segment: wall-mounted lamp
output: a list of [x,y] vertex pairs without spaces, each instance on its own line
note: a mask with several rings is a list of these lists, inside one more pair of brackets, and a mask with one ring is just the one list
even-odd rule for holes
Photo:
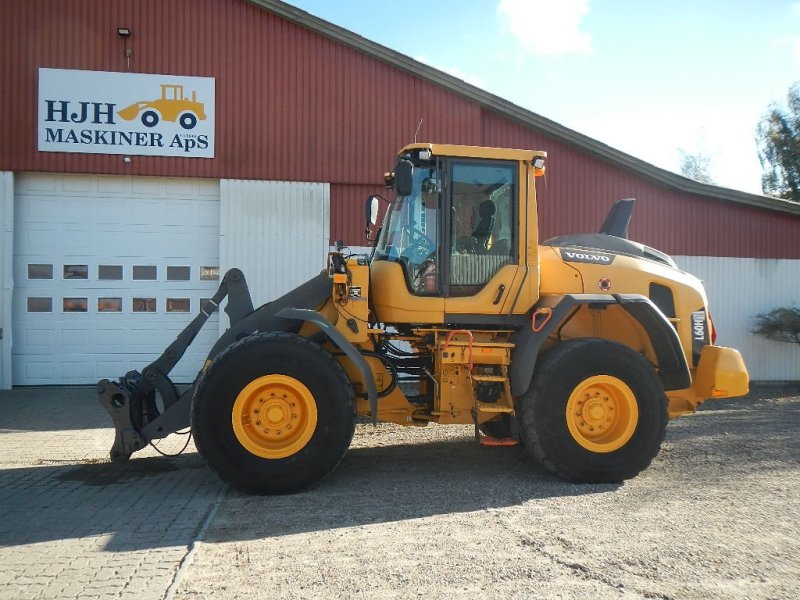
[[131,28],[125,27],[118,27],[117,30],[118,35],[122,41],[123,45],[124,53],[126,60],[127,66],[127,70],[130,71],[130,61],[133,54],[133,50],[127,47],[127,39],[131,36],[132,32]]

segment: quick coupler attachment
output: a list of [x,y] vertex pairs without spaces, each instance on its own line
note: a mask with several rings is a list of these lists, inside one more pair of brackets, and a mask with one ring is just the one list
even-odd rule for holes
[[120,378],[119,383],[104,379],[98,382],[97,387],[98,401],[107,410],[111,417],[115,428],[115,439],[110,454],[111,461],[127,461],[133,453],[147,445],[148,440],[140,434],[136,421],[141,419],[142,398],[136,387],[136,377],[130,377],[135,373],[129,373],[126,377]]

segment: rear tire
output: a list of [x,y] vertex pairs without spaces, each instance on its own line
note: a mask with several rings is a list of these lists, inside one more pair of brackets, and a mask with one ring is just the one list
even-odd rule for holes
[[193,397],[191,421],[197,448],[206,463],[222,480],[247,493],[275,494],[301,491],[321,481],[336,468],[349,447],[355,428],[354,390],[340,365],[330,354],[315,344],[295,334],[270,332],[247,337],[222,352],[203,376]]
[[522,435],[530,452],[547,469],[560,477],[577,482],[617,483],[633,477],[647,467],[659,451],[665,435],[668,418],[666,397],[661,382],[651,364],[642,356],[624,345],[601,339],[583,338],[562,343],[550,351],[537,363],[531,388],[517,400]]

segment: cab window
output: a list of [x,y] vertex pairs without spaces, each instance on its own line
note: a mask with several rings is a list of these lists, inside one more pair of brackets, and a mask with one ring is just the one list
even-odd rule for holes
[[517,173],[516,164],[464,162],[451,162],[450,191],[451,199],[449,296],[468,296],[477,293],[502,266],[515,262],[516,237],[515,232],[515,206]]
[[376,249],[375,258],[379,260],[390,260],[403,265],[408,287],[411,292],[418,295],[440,295],[440,287],[436,264],[439,245],[440,213],[440,196],[441,188],[438,178],[436,165],[426,166],[417,165],[413,173],[413,185],[411,194],[396,199],[386,217]]

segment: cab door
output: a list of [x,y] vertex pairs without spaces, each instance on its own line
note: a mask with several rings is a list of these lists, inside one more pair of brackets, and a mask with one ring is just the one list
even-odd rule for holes
[[447,161],[446,200],[444,247],[442,253],[442,281],[445,304],[445,322],[456,324],[479,324],[497,321],[490,316],[507,314],[512,310],[514,299],[525,275],[524,261],[525,247],[521,242],[519,223],[525,222],[524,203],[519,201],[525,169],[519,162],[460,159],[451,159]]

